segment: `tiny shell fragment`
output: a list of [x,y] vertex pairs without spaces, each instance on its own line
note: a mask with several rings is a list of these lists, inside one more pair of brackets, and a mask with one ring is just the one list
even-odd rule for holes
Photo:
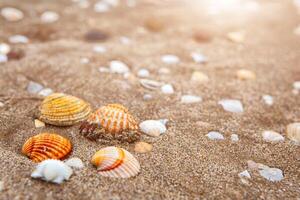
[[35,119],[34,122],[36,128],[45,127],[45,123],[37,119]]
[[238,79],[243,80],[254,80],[256,77],[255,73],[249,70],[243,69],[239,70],[238,69],[236,76],[237,74]]
[[151,151],[153,147],[151,144],[144,142],[138,142],[136,143],[134,148],[135,152],[140,153],[146,153]]

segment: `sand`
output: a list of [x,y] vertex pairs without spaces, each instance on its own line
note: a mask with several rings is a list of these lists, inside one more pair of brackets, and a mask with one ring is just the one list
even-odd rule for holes
[[[259,1],[260,10],[253,12],[229,12],[222,15],[210,16],[204,13],[205,7],[191,6],[186,2],[172,1],[139,1],[136,7],[132,8],[122,5],[105,14],[94,13],[93,8],[82,9],[70,1],[34,1],[1,0],[0,7],[13,6],[22,10],[25,15],[23,21],[11,23],[0,17],[0,42],[7,42],[7,38],[14,34],[23,34],[29,37],[31,43],[11,46],[15,49],[23,50],[25,55],[22,59],[0,64],[0,101],[5,104],[0,109],[0,180],[4,182],[4,187],[0,194],[0,199],[295,199],[300,198],[300,148],[286,137],[286,125],[290,123],[300,121],[300,96],[292,93],[292,83],[300,79],[300,39],[292,32],[299,23],[300,17],[290,1]],[[79,134],[79,125],[61,128],[48,125],[44,128],[34,128],[34,113],[42,98],[37,95],[30,94],[25,90],[29,81],[35,81],[58,92],[63,92],[77,96],[91,103],[94,109],[108,103],[122,103],[140,120],[166,118],[170,120],[167,133],[160,137],[152,138],[144,135],[140,140],[153,144],[153,149],[150,153],[140,154],[134,153],[134,144],[115,141],[92,141]],[[60,185],[53,184],[29,178],[36,165],[20,153],[20,149],[26,139],[41,132],[56,132],[70,139],[74,146],[70,157],[80,157],[87,166],[82,170],[77,170],[69,180]],[[134,154],[141,164],[141,171],[138,176],[128,179],[117,179],[101,177],[90,163],[90,158],[98,149],[110,145],[114,145],[125,148]],[[110,60],[120,60],[128,64],[134,75],[142,67],[149,68],[152,79],[170,83],[174,86],[175,94],[166,95],[156,91],[149,91],[141,86],[137,80],[128,81],[120,75],[98,72],[98,66],[108,66]],[[249,170],[251,177],[246,184],[242,183],[237,174],[247,169],[247,160],[253,160],[283,170],[284,179],[275,183],[262,178],[258,172]],[[94,43],[84,41],[83,34],[92,29],[99,29],[108,33],[110,37],[100,44],[107,47],[107,52],[101,55],[92,51]],[[217,102],[224,98],[240,99],[245,109],[242,114],[234,114],[224,111]],[[279,132],[285,137],[285,141],[280,143],[269,143],[262,140],[261,134],[262,130],[273,130]],[[57,11],[61,16],[57,23],[41,25],[38,17],[45,10]],[[163,29],[153,33],[142,27],[145,20],[155,16],[165,23]],[[243,45],[226,40],[226,32],[243,30],[247,33]],[[243,68],[256,72],[257,79],[250,81],[240,81],[235,76],[236,71]],[[189,80],[194,70],[199,70],[209,75],[210,81],[204,84],[194,84]],[[195,41],[192,36],[196,29],[209,31],[213,38],[210,42],[200,43]],[[181,94],[192,94],[201,96],[204,100],[200,103],[184,105],[179,102]],[[174,54],[181,58],[180,64],[170,66],[161,62],[160,57],[164,54]],[[199,50],[210,59],[207,64],[195,64],[189,54]],[[205,135],[212,130],[221,132],[226,138],[222,141],[211,141]],[[271,94],[276,102],[270,108],[261,100],[264,94]],[[158,75],[159,67],[167,67],[172,72],[168,75]],[[132,44],[126,45],[119,43],[121,35],[130,38]],[[238,134],[240,139],[236,144],[229,139],[232,133]],[[144,102],[143,95],[147,93],[152,94],[155,99]],[[80,62],[81,58],[89,58],[90,62],[86,65]]]

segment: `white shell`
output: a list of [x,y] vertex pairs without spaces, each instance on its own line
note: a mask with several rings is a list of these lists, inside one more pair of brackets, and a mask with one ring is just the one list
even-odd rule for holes
[[295,81],[293,84],[294,89],[299,90],[300,90],[300,81]]
[[244,170],[243,172],[239,173],[239,177],[241,178],[246,177],[247,178],[251,178],[251,176],[249,172],[247,171],[249,170]]
[[232,142],[236,142],[239,141],[239,138],[237,134],[231,134],[231,140]]
[[173,94],[174,93],[174,89],[172,85],[170,84],[166,84],[161,87],[161,92],[165,94]]
[[284,137],[280,134],[274,131],[268,130],[267,131],[263,131],[262,135],[264,140],[268,142],[277,142],[284,141]]
[[137,74],[138,76],[143,78],[148,77],[149,77],[150,74],[148,70],[143,68],[144,69],[140,69]]
[[63,162],[59,160],[45,160],[43,161],[37,165],[36,169],[32,172],[31,177],[34,178],[40,178],[48,182],[51,182],[59,184],[63,182],[64,180],[68,180],[72,174],[73,173],[72,169]]
[[292,123],[288,125],[287,128],[287,135],[289,139],[299,144],[300,144],[300,123]]
[[143,97],[144,100],[147,101],[152,99],[154,97],[150,94],[145,94]]
[[31,81],[30,81],[27,87],[27,91],[30,93],[35,94],[39,92],[43,89],[43,86],[41,84]]
[[157,81],[146,79],[140,79],[140,84],[144,87],[151,90],[155,90],[159,88],[164,84],[162,83]]
[[65,164],[69,166],[69,167],[81,169],[84,168],[84,165],[81,159],[77,157],[72,157],[74,158],[71,158],[66,161],[65,160]]
[[173,55],[164,55],[161,57],[161,61],[165,63],[166,64],[176,64],[180,62],[180,60],[177,56]]
[[59,19],[59,15],[55,12],[51,11],[48,11],[44,12],[41,16],[41,21],[44,23],[52,23],[58,20]]
[[1,15],[8,21],[18,21],[22,19],[24,17],[23,12],[15,8],[11,7],[6,7],[1,10]]
[[4,63],[8,61],[8,59],[6,55],[0,54],[0,63]]
[[242,103],[238,100],[228,99],[223,99],[219,101],[218,104],[222,105],[223,109],[226,111],[232,112],[235,113],[239,113],[243,112],[243,107]]
[[200,96],[188,95],[183,95],[181,98],[181,103],[188,104],[193,103],[197,103],[202,101],[202,98]]
[[205,74],[204,73],[199,71],[195,71],[195,73],[194,71],[191,77],[191,81],[199,83],[207,83],[209,81],[209,77]]
[[259,171],[260,175],[266,179],[272,182],[274,182],[281,181],[284,177],[282,172],[283,171],[277,168],[265,168],[260,170]]
[[207,62],[207,58],[202,54],[194,52],[192,54],[191,52],[191,57],[192,57],[195,63],[200,63],[198,64],[203,63]]
[[121,36],[120,38],[120,42],[125,45],[129,45],[131,43],[131,39],[125,36]]
[[110,64],[110,71],[113,73],[121,74],[125,74],[125,73],[129,72],[129,70],[128,66],[124,63],[120,61],[114,60],[115,61],[111,61]]
[[53,90],[50,88],[45,88],[41,90],[41,92],[40,90],[38,94],[45,97],[48,96],[53,93]]
[[139,126],[142,132],[150,136],[156,137],[166,132],[166,127],[163,123],[158,120],[147,120],[140,123]]
[[263,95],[262,98],[264,100],[265,104],[269,105],[269,106],[273,105],[274,101],[272,96],[268,95]]
[[93,51],[97,53],[105,53],[107,50],[105,46],[97,45],[93,47]]
[[9,53],[11,49],[9,45],[5,43],[1,43],[0,46],[0,54],[4,54],[4,55]]
[[215,131],[212,131],[210,132],[206,135],[209,139],[214,140],[224,140],[224,136],[220,133]]
[[110,7],[107,3],[100,1],[98,2],[94,5],[94,11],[97,12],[102,13],[106,12],[110,10]]
[[15,44],[19,43],[23,43],[24,44],[29,42],[29,40],[26,36],[20,35],[14,35],[9,37],[9,42]]

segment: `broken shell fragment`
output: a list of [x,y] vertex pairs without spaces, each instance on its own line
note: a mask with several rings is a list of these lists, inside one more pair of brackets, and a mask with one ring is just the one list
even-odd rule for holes
[[156,137],[166,132],[166,127],[163,123],[158,120],[146,120],[146,121],[141,122],[139,126],[142,132],[150,136],[155,137]]
[[300,123],[292,123],[288,125],[287,128],[287,135],[289,139],[297,143],[298,144],[300,144]]
[[238,70],[236,75],[238,79],[243,80],[254,80],[256,77],[255,73],[249,70],[243,69],[239,70]]
[[140,84],[144,87],[151,90],[156,90],[160,88],[163,84],[163,83],[157,81],[146,79],[140,79]]
[[61,93],[53,93],[45,98],[40,107],[40,120],[46,123],[58,126],[68,126],[73,125],[79,122],[84,120],[89,116],[91,112],[91,108],[89,104],[79,98]]
[[229,99],[223,99],[218,102],[218,104],[220,104],[222,106],[225,111],[236,113],[241,113],[245,110],[243,110],[243,106],[241,102],[239,100]]
[[72,157],[74,158],[71,158],[65,161],[65,164],[69,166],[70,167],[80,169],[84,168],[84,165],[81,159],[77,157]]
[[91,163],[96,166],[99,174],[106,177],[123,178],[129,178],[135,176],[139,173],[140,169],[140,165],[139,163],[133,155],[124,149],[112,146],[101,149],[93,155],[91,162]]
[[151,144],[144,142],[137,142],[135,145],[134,150],[135,152],[140,153],[146,153],[151,151],[153,147]]
[[68,155],[71,151],[72,147],[71,142],[67,139],[57,134],[46,133],[42,133],[40,134],[39,134],[29,138],[25,143],[22,148],[22,153],[27,156],[32,160],[35,162],[40,162],[47,159],[62,159]]
[[8,21],[14,22],[23,19],[24,15],[23,12],[15,8],[11,7],[6,7],[1,10],[1,15]]

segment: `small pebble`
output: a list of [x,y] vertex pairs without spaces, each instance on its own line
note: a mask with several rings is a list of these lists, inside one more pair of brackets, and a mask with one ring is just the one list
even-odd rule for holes
[[163,30],[165,25],[164,25],[163,21],[159,20],[161,19],[155,18],[150,18],[146,20],[145,23],[144,22],[146,28],[150,31],[155,32],[159,32]]
[[243,106],[241,102],[239,100],[227,99],[223,99],[218,102],[218,104],[220,104],[222,106],[225,111],[236,113],[241,113],[245,110],[243,110]]
[[107,51],[106,47],[99,45],[97,45],[93,47],[93,51],[97,53],[105,53]]
[[262,136],[265,141],[270,142],[279,142],[284,141],[284,137],[280,134],[274,131],[268,130],[267,131],[263,131]]
[[198,64],[205,63],[207,62],[207,58],[202,54],[194,52],[192,54],[191,52],[191,57],[192,57],[195,63],[200,63]]
[[139,77],[144,78],[149,77],[150,76],[150,72],[148,70],[143,68],[144,69],[140,69],[137,74]]
[[231,32],[227,34],[227,38],[231,41],[237,43],[243,43],[245,39],[245,32],[243,31],[239,31],[235,32]]
[[189,95],[183,95],[181,98],[181,103],[188,104],[201,102],[202,100],[203,99],[199,96]]
[[161,57],[161,61],[166,64],[177,64],[181,61],[180,60],[177,56],[173,55],[164,55]]
[[111,9],[110,5],[109,5],[106,3],[102,1],[97,2],[94,6],[94,11],[99,13],[103,13],[107,12]]
[[174,89],[172,85],[170,84],[166,84],[161,87],[161,92],[165,94],[173,94],[174,93]]
[[300,92],[300,81],[295,81],[293,84],[294,89],[299,90]]
[[239,138],[237,134],[231,134],[231,141],[234,142],[238,142],[239,140]]
[[268,95],[263,95],[262,98],[266,105],[267,104],[269,106],[273,105],[274,101],[272,96]]
[[245,177],[250,179],[251,177],[250,173],[246,170],[244,171],[238,174],[240,175],[237,175],[241,178]]
[[152,99],[153,98],[151,94],[145,94],[143,97],[144,100],[147,101]]
[[35,119],[34,122],[36,128],[38,128],[45,127],[45,123],[37,119]]
[[31,81],[30,81],[27,87],[27,91],[30,93],[35,94],[39,92],[43,89],[43,86],[41,84]]
[[70,167],[80,169],[84,168],[84,164],[81,159],[77,157],[72,157],[74,158],[71,158],[65,161],[66,162],[64,163]]
[[10,7],[6,7],[1,9],[1,15],[8,21],[14,22],[23,19],[24,15],[22,11],[15,8]]
[[5,104],[2,102],[0,102],[0,107],[4,107]]
[[0,63],[4,63],[8,61],[8,57],[6,55],[0,54]]
[[124,74],[130,71],[129,70],[128,66],[124,63],[120,61],[114,60],[110,62],[110,71],[113,73],[122,74]]
[[194,71],[191,77],[191,81],[199,83],[207,83],[209,81],[209,77],[205,74],[204,73],[199,71],[195,71],[195,73]]
[[249,70],[243,69],[239,70],[238,70],[236,75],[238,79],[243,80],[252,80],[256,79],[256,77],[255,73]]
[[280,181],[284,178],[282,170],[281,170],[277,168],[264,168],[266,169],[259,170],[259,174],[266,179],[272,182],[275,182]]
[[45,88],[41,90],[38,94],[42,96],[46,96],[44,97],[48,96],[53,93],[53,90],[50,88]]
[[84,36],[85,40],[89,41],[90,42],[99,42],[107,40],[109,37],[110,36],[106,33],[100,30],[91,30],[87,32]]
[[147,120],[140,123],[139,126],[142,132],[146,134],[147,135],[151,136],[156,137],[166,132],[166,126],[158,120]]
[[44,23],[51,23],[55,22],[59,19],[59,15],[55,12],[51,11],[44,11],[46,12],[42,13],[41,17],[41,21]]
[[29,40],[26,36],[20,35],[14,35],[9,37],[9,42],[15,44],[20,44],[18,43],[25,44],[29,42]]
[[214,140],[224,140],[224,136],[220,133],[215,131],[212,131],[210,132],[206,135],[209,139]]
[[100,67],[98,68],[99,72],[104,73],[109,73],[110,71],[110,69],[106,67]]
[[134,150],[135,152],[140,153],[146,153],[152,151],[153,146],[151,144],[144,142],[137,142],[135,145]]
[[11,49],[9,45],[5,43],[1,43],[0,46],[0,54],[1,54],[5,55],[9,53]]

